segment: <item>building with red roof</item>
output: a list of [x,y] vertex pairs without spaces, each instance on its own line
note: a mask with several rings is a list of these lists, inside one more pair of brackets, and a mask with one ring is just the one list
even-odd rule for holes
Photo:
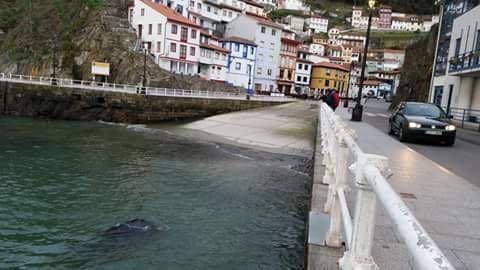
[[294,94],[295,74],[296,68],[297,50],[297,46],[301,43],[295,40],[295,33],[291,31],[287,30],[283,30],[282,33],[280,55],[279,71],[278,80],[278,87],[279,91],[287,95]]
[[187,18],[182,16],[173,10],[164,5],[155,3],[150,0],[135,0],[134,5],[129,8],[129,16],[130,22],[149,54],[154,57],[156,62],[161,68],[175,73],[188,74],[193,75],[198,73],[198,66],[200,51],[200,27]]
[[214,36],[201,32],[201,36],[199,65],[199,74],[203,79],[225,82],[227,78],[227,70],[229,53],[230,53],[229,49],[222,47],[220,42],[218,38]]
[[321,62],[313,65],[312,69],[310,87],[311,90],[313,90],[312,94],[316,96],[327,93],[329,89],[330,90],[337,90],[340,96],[345,96],[348,87],[349,73],[350,72],[349,68],[334,63],[326,62]]

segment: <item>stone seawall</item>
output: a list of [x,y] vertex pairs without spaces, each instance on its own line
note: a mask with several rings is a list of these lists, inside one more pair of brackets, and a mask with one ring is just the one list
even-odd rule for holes
[[69,120],[99,120],[111,122],[140,123],[153,123],[168,120],[204,117],[225,113],[282,104],[278,102],[236,100],[176,97],[147,96],[139,94],[133,94],[58,87],[5,82],[0,82],[0,114],[8,115],[42,117]]

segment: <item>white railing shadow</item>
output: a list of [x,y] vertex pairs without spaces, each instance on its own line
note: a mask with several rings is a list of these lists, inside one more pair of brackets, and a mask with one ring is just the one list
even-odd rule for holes
[[[236,92],[213,91],[205,90],[174,89],[168,88],[142,87],[143,86],[121,84],[107,83],[92,81],[76,80],[64,78],[56,78],[37,76],[10,74],[12,73],[0,73],[0,81],[7,81],[27,84],[40,85],[46,85],[60,87],[85,89],[99,91],[104,91],[124,93],[135,94],[140,94],[148,96],[162,96],[175,97],[198,98],[218,99],[241,100],[246,100],[246,95],[240,91]],[[255,101],[284,102],[296,101],[296,99],[288,97],[252,95],[249,100]]]
[[[323,183],[328,184],[328,197],[324,210],[330,214],[330,225],[326,237],[326,245],[332,247],[341,247],[344,242],[347,249],[339,262],[340,268],[346,270],[374,270],[379,269],[372,256],[376,220],[377,199],[390,218],[404,241],[413,260],[413,268],[419,270],[454,270],[454,268],[445,256],[387,181],[391,173],[388,166],[388,159],[382,156],[367,154],[363,152],[355,141],[353,131],[347,128],[346,122],[334,113],[328,105],[321,103],[319,115],[320,125],[321,147],[325,169]],[[355,210],[353,220],[347,204],[346,192],[350,189],[356,192]],[[349,180],[349,170],[353,178],[353,186]],[[344,234],[346,239],[342,239],[342,228]]]

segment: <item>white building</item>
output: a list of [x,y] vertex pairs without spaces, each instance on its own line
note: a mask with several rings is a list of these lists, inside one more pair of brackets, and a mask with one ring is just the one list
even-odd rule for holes
[[215,32],[223,35],[225,30],[225,25],[234,19],[239,15],[243,13],[252,14],[256,16],[264,16],[265,14],[263,7],[259,4],[249,0],[189,0],[188,9],[188,17],[195,23],[206,29],[210,30],[210,32]]
[[326,54],[326,45],[322,44],[311,43],[309,46],[309,51],[312,55],[313,54],[321,56],[325,56]]
[[327,62],[331,62],[330,61],[329,57],[325,56],[323,56],[312,54],[308,54],[307,56],[307,60],[313,63]]
[[230,51],[228,58],[227,75],[227,82],[232,84],[249,90],[249,92],[252,90],[255,82],[254,73],[256,60],[257,46],[253,41],[238,37],[232,36],[221,40],[222,47]]
[[[372,20],[372,29],[375,29],[387,31],[391,30],[398,31],[423,31],[425,32],[430,31],[431,27],[438,22],[439,16],[425,16],[393,12],[390,6],[381,5],[373,15]],[[352,27],[358,29],[366,29],[368,25],[368,13],[369,11],[361,7],[357,7],[353,7],[351,22]]]
[[362,96],[372,96],[377,97],[379,93],[378,94],[380,84],[381,82],[377,80],[365,80],[364,83],[364,87],[362,92]]
[[[480,30],[478,26],[480,25],[480,4],[475,7],[454,20],[451,35],[448,57],[447,75],[442,76],[438,76],[434,78],[432,90],[430,93],[430,101],[448,108],[456,108],[480,110]],[[468,114],[464,117],[468,120],[480,122],[480,119],[474,119]]]
[[306,5],[304,1],[300,0],[277,0],[277,8],[282,9],[294,10],[305,11],[310,11],[310,7],[307,5]]
[[163,69],[176,73],[188,74],[192,75],[198,73],[198,66],[200,50],[199,48],[200,40],[200,28],[188,19],[182,16],[171,9],[161,4],[154,3],[149,0],[134,0],[134,6],[129,8],[129,13],[130,22],[137,34],[138,38],[144,42],[148,48],[149,52],[154,56],[157,63]]
[[432,26],[438,23],[439,23],[439,17],[438,15],[434,15],[432,16],[423,16],[421,17],[423,24],[422,22],[422,27],[421,31],[425,32],[429,32],[431,30]]
[[188,12],[187,8],[188,4],[188,0],[150,0],[153,2],[158,4],[162,4],[172,9],[178,13],[185,17],[188,17]]
[[198,73],[203,79],[218,81],[222,82],[226,81],[227,77],[227,70],[229,50],[220,46],[218,39],[213,37],[208,34],[202,33],[201,36],[200,48],[199,69]]
[[302,17],[291,15],[289,15],[284,18],[283,22],[288,25],[289,30],[290,30],[296,33],[297,34],[303,34],[305,26],[305,19]]
[[383,82],[387,82],[391,87],[391,95],[395,95],[397,90],[399,86],[400,80],[401,71],[399,70],[395,70],[393,71],[381,71],[369,72],[368,75],[370,77],[374,77],[379,80]]
[[323,17],[319,16],[313,16],[311,17],[306,19],[306,25],[311,34],[318,33],[326,33],[328,32],[328,28],[329,22],[328,18]]
[[[368,27],[368,12],[361,7],[354,6],[352,10],[352,13],[351,24],[353,28],[362,29],[367,29]],[[380,18],[377,16],[372,16],[371,29],[377,29]]]
[[217,29],[217,26],[220,22],[222,18],[222,7],[213,1],[195,0],[190,0],[188,8],[188,16],[191,21],[200,26],[207,29],[213,31]]
[[241,15],[228,24],[226,30],[226,36],[240,36],[243,38],[250,40],[254,40],[257,45],[256,66],[255,73],[254,71],[255,81],[254,88],[256,92],[261,92],[265,93],[278,92],[276,80],[278,75],[279,68],[282,27],[265,18],[255,16]]
[[422,25],[423,27],[423,22],[420,22],[420,20],[418,16],[412,15],[408,15],[410,16],[400,17],[392,17],[392,19],[391,30],[400,31],[406,31],[411,32],[423,30]]
[[307,59],[310,53],[308,46],[300,45],[297,51],[296,69],[295,73],[296,75],[295,82],[295,92],[299,95],[303,95],[309,92],[309,88],[311,75],[311,69],[313,62]]

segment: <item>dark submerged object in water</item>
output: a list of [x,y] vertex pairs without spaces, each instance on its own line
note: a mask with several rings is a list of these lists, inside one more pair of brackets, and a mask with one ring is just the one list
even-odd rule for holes
[[134,234],[143,234],[151,232],[158,230],[157,226],[143,219],[136,218],[126,222],[117,224],[104,231],[103,235],[108,236],[118,236]]

